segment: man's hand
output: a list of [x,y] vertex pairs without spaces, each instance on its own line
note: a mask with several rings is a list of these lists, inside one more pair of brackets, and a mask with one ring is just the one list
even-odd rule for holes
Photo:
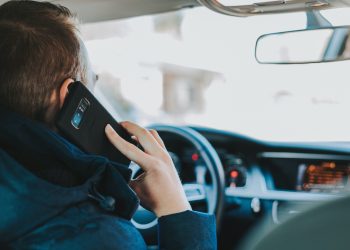
[[107,125],[105,131],[108,138],[113,145],[128,158],[139,165],[143,169],[144,173],[140,175],[137,179],[131,181],[130,186],[137,194],[140,199],[143,206],[152,211],[159,217],[171,214],[182,212],[187,210],[191,210],[191,206],[187,200],[180,180],[171,158],[168,153],[162,140],[155,130],[147,130],[131,122],[122,122],[121,124],[141,145],[144,149],[144,152],[134,145],[121,138],[110,125]]

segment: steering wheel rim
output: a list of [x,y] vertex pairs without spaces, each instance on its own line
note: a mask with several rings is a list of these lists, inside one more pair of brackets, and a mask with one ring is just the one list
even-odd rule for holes
[[[216,218],[216,224],[218,229],[220,224],[224,206],[225,188],[225,179],[223,167],[220,159],[216,151],[212,146],[208,140],[198,132],[191,128],[187,127],[181,127],[169,125],[153,125],[148,127],[149,129],[153,129],[161,133],[166,132],[174,134],[183,138],[190,142],[196,149],[200,155],[203,160],[205,166],[209,172],[212,180],[212,189],[210,193],[206,192],[205,193],[207,201],[208,213],[215,214]],[[139,213],[146,211],[140,206],[135,215],[131,220],[135,227],[141,231],[144,230],[148,230],[155,227],[157,224],[157,218],[151,221],[146,223],[141,223],[135,219]],[[200,188],[195,186],[185,186],[186,185],[192,185],[190,184],[183,184],[186,192],[186,188]],[[132,170],[136,166],[131,166]],[[212,197],[207,197],[207,195],[212,195]]]

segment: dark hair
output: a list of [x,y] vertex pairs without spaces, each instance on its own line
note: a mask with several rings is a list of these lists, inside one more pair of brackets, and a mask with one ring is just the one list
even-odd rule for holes
[[80,45],[73,16],[67,8],[47,2],[40,2],[20,0],[10,1],[0,6],[0,104],[14,111],[33,119],[41,121],[45,121],[50,104],[50,98],[53,92],[59,89],[64,80],[68,78],[74,78],[82,73],[80,62]]

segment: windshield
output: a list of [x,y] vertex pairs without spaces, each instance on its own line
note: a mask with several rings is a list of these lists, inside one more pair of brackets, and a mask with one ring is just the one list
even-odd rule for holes
[[[94,92],[105,106],[120,120],[132,120],[145,126],[156,123],[163,123],[187,125],[197,125],[227,130],[270,141],[350,141],[350,61],[301,65],[261,65],[257,63],[254,56],[255,42],[260,35],[267,33],[306,28],[306,14],[300,13],[243,18],[230,17],[214,13],[204,8],[193,8],[164,14],[82,25],[81,32],[86,44],[94,69],[99,76]],[[335,25],[343,25],[350,24],[349,9],[323,11],[324,16]]]

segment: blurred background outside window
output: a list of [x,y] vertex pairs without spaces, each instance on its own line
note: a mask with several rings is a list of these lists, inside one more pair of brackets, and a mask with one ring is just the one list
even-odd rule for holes
[[[132,120],[145,126],[155,123],[166,123],[184,125],[197,125],[227,130],[270,141],[350,141],[350,61],[302,65],[262,65],[257,63],[254,56],[255,42],[260,35],[267,33],[306,28],[306,14],[300,13],[243,18],[230,17],[214,13],[204,8],[194,8],[185,10],[156,15],[82,25],[81,33],[86,44],[94,70],[99,76],[94,92],[105,106],[120,120]],[[323,14],[335,25],[350,25],[350,9],[325,10]]]

